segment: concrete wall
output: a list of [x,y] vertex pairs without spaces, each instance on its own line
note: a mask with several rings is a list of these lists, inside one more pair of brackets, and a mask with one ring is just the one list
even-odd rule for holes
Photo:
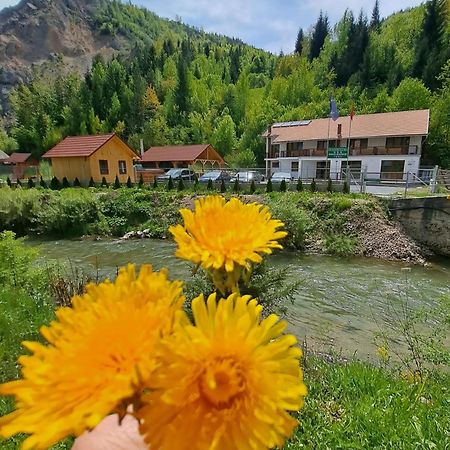
[[432,198],[424,198],[406,199],[390,200],[389,206],[394,218],[400,222],[407,234],[417,241],[424,244],[438,254],[446,256],[450,256],[450,199],[443,197],[434,197]]

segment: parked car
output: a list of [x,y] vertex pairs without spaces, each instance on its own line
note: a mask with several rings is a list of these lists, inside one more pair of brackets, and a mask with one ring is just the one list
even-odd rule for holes
[[168,181],[170,177],[174,180],[179,180],[181,177],[183,180],[187,180],[191,181],[195,179],[195,174],[192,170],[183,168],[184,169],[178,169],[174,168],[169,170],[164,174],[157,177],[158,182],[159,181]]
[[249,183],[253,180],[257,183],[263,181],[264,177],[264,176],[258,172],[254,171],[246,171],[242,172],[238,172],[230,181],[235,182],[237,178],[240,182],[245,183]]
[[292,177],[290,173],[286,172],[277,172],[273,174],[271,178],[272,183],[281,183],[284,179],[286,183],[292,181]]
[[204,174],[199,178],[199,182],[203,183],[207,183],[210,179],[213,182],[218,182],[222,180],[222,179],[225,181],[229,181],[231,177],[229,173],[224,171],[212,171]]

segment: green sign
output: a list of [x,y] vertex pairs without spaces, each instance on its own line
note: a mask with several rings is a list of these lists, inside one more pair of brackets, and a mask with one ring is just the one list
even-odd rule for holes
[[348,158],[348,148],[346,147],[330,147],[328,150],[327,154],[327,158],[332,159],[344,159]]

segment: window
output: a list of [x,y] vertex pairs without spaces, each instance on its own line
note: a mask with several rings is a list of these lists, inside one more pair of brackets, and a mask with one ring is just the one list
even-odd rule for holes
[[290,152],[303,150],[303,142],[289,142],[287,145],[287,151]]
[[101,175],[107,175],[109,174],[108,161],[106,160],[99,160],[99,164],[100,172]]
[[330,174],[330,162],[329,160],[327,161],[320,161],[316,163],[316,178],[319,179],[327,179]]
[[317,149],[323,150],[326,149],[327,145],[327,141],[323,140],[319,140],[317,143]]
[[271,145],[271,157],[275,157],[275,158],[279,157],[280,145],[278,144],[275,144]]
[[341,140],[339,139],[337,140],[330,140],[329,142],[329,146],[330,148],[334,148],[341,147]]
[[404,170],[405,168],[405,160],[383,160],[381,163],[381,179],[403,179]]
[[367,138],[365,139],[351,139],[350,144],[350,148],[353,149],[367,149],[368,147],[368,140]]
[[121,174],[122,175],[127,174],[127,168],[126,161],[122,160],[119,160],[118,164],[119,166],[119,174]]
[[409,146],[410,141],[410,137],[391,137],[386,139],[386,147],[404,147]]
[[277,161],[273,161],[272,164],[272,168],[279,168],[279,162]]
[[298,172],[299,168],[299,163],[298,161],[296,162],[292,162],[291,165],[291,172]]

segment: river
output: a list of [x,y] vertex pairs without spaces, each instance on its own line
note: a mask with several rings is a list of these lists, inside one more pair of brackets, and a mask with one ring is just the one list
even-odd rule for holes
[[[374,358],[375,353],[374,336],[384,325],[386,317],[393,315],[393,310],[401,311],[406,301],[410,307],[431,306],[440,296],[450,293],[450,260],[433,261],[431,267],[409,266],[405,264],[362,258],[350,259],[313,255],[304,255],[294,252],[283,251],[269,258],[269,266],[289,266],[292,279],[301,280],[302,288],[295,298],[294,304],[288,306],[287,318],[291,329],[301,340],[307,339],[308,347],[318,351],[335,351],[347,356],[355,354],[361,358]],[[174,257],[175,246],[173,242],[161,240],[120,241],[116,240],[63,240],[42,242],[29,241],[29,245],[40,245],[42,262],[55,260],[85,269],[89,273],[99,272],[101,277],[114,277],[118,267],[131,262],[138,264],[150,263],[157,269],[169,266],[171,278],[187,279],[190,275],[189,264]]]

